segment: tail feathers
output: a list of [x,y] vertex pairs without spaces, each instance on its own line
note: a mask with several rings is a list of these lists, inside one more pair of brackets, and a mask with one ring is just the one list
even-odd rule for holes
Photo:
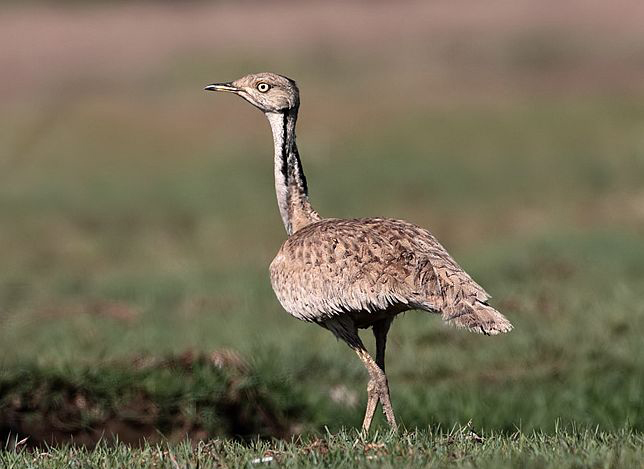
[[443,318],[450,324],[465,328],[473,332],[489,335],[493,335],[510,332],[513,328],[512,324],[499,312],[487,304],[477,301],[474,304],[460,303],[457,311],[451,312],[444,311]]

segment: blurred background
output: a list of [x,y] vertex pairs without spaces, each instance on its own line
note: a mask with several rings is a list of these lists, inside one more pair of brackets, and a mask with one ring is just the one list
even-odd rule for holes
[[407,428],[468,423],[489,431],[545,430],[568,424],[644,430],[644,242],[644,3],[639,1],[525,0],[385,2],[341,1],[215,2],[37,1],[0,3],[0,436],[29,435],[32,443],[70,440],[92,445],[105,432],[134,443],[142,437],[278,436],[361,424],[367,376],[352,352],[323,329],[293,319],[281,309],[270,288],[267,267],[285,237],[273,192],[271,132],[261,113],[236,97],[203,93],[203,85],[259,71],[275,71],[297,80],[302,94],[298,140],[314,206],[324,217],[384,216],[401,217],[431,229],[465,269],[484,285],[517,329],[507,336],[488,338],[449,328],[435,316],[411,311],[394,322],[387,352],[393,406]]

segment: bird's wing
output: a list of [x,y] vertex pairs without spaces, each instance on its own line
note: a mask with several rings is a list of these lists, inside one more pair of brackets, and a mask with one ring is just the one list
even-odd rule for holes
[[463,271],[434,237],[426,230],[404,221],[388,219],[373,218],[369,219],[327,219],[308,226],[292,235],[284,244],[271,265],[271,281],[279,301],[288,312],[301,319],[315,321],[324,320],[349,311],[383,311],[395,305],[405,309],[419,308],[442,313],[445,319],[450,321],[450,316],[460,314],[460,302],[486,302],[490,296]]

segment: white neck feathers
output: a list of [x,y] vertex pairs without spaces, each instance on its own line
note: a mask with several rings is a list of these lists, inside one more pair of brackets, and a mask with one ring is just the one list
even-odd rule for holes
[[306,180],[301,163],[295,141],[295,126],[297,118],[297,109],[293,109],[287,112],[279,113],[266,113],[272,130],[274,142],[274,168],[275,186],[279,210],[288,235],[309,224],[320,220],[319,216],[311,206],[308,199],[308,192]]
[[269,121],[273,135],[274,145],[274,171],[275,187],[280,214],[288,234],[291,234],[288,203],[288,175],[287,164],[288,154],[287,119],[283,113],[267,113],[266,115]]

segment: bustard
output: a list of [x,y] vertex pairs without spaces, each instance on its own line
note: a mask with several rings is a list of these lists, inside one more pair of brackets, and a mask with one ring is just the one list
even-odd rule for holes
[[[362,427],[368,432],[377,404],[381,402],[386,419],[393,430],[397,429],[385,371],[385,350],[387,334],[395,316],[406,310],[418,309],[441,314],[444,321],[487,335],[510,331],[513,327],[506,318],[488,304],[489,295],[457,264],[430,232],[406,221],[382,218],[344,219],[322,218],[309,203],[307,184],[295,140],[295,129],[299,105],[299,92],[295,82],[287,77],[271,73],[259,73],[245,76],[235,81],[208,85],[205,90],[235,93],[265,113],[271,127],[274,141],[274,178],[279,210],[288,236],[270,266],[271,283],[277,297],[284,309],[296,318],[315,323],[327,329],[344,341],[356,352],[369,374],[367,405]],[[358,329],[372,327],[376,342],[375,361],[367,351],[358,334]]]

